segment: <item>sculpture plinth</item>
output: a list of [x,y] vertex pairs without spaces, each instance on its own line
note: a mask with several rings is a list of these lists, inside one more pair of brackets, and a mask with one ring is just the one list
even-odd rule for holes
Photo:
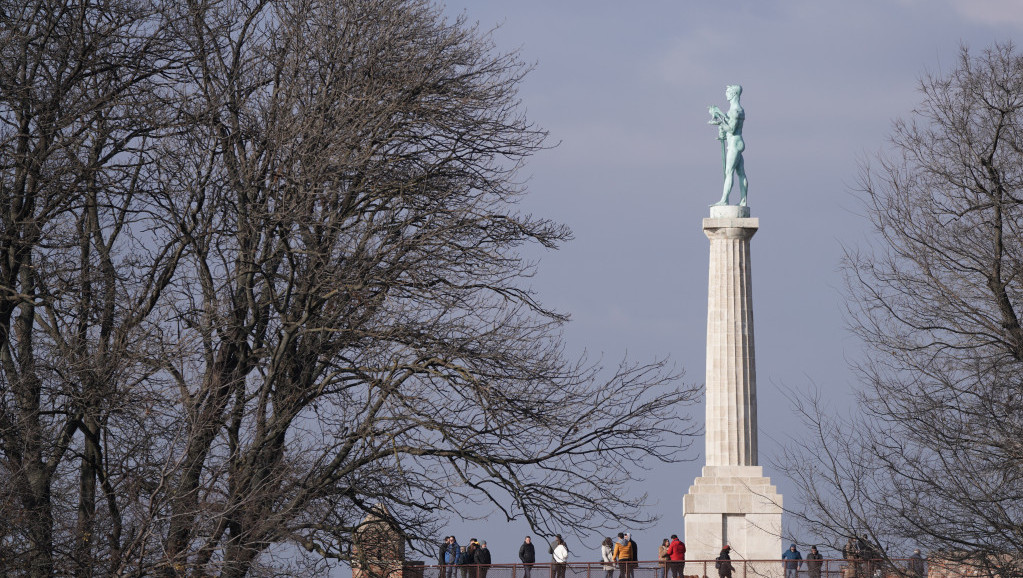
[[759,228],[759,219],[749,217],[749,207],[724,205],[711,207],[711,218],[703,220],[703,229],[710,241],[707,341],[706,395],[706,465],[683,499],[687,559],[714,559],[724,544],[731,545],[733,559],[758,560],[776,560],[781,554],[781,526],[782,498],[758,465],[757,444],[756,382],[750,252],[750,240]]

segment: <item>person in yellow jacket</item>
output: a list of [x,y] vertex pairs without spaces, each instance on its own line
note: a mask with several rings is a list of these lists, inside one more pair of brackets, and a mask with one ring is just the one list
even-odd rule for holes
[[632,572],[634,563],[633,561],[632,542],[622,533],[618,533],[619,541],[615,544],[613,554],[614,560],[618,562],[620,571],[619,578],[632,578]]

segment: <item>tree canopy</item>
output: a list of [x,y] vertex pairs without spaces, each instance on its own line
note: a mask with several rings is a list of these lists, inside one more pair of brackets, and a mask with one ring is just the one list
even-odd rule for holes
[[[486,35],[422,0],[110,0],[103,2],[24,0],[0,11],[0,436],[0,559],[28,575],[242,575],[318,573],[328,560],[348,560],[353,533],[368,512],[387,512],[385,522],[419,545],[435,538],[437,524],[464,502],[484,503],[543,532],[588,531],[613,521],[643,522],[642,498],[627,489],[642,458],[671,459],[687,445],[694,426],[679,411],[698,396],[665,361],[605,368],[566,356],[559,331],[567,316],[545,307],[527,285],[536,265],[523,257],[524,246],[557,247],[572,236],[564,225],[519,211],[522,163],[545,146],[547,134],[525,117],[515,91],[528,68],[513,54],[497,53]],[[281,547],[303,554],[275,557]]]

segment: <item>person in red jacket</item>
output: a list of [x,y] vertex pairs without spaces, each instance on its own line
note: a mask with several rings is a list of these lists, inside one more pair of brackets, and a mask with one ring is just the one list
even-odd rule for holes
[[679,540],[677,535],[673,534],[667,551],[670,561],[667,566],[671,569],[672,578],[681,578],[684,572],[686,547],[684,543]]

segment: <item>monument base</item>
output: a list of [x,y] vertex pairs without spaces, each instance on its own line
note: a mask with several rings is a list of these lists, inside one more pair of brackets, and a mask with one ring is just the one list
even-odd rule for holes
[[730,205],[710,205],[710,219],[721,219],[750,218],[750,209],[748,206]]
[[[686,558],[690,560],[707,560],[717,558],[724,543],[731,546],[731,560],[778,560],[783,552],[781,535],[782,497],[764,474],[761,466],[705,466],[683,499],[683,510],[685,526]],[[766,575],[774,575],[781,568],[775,563],[764,569]]]

